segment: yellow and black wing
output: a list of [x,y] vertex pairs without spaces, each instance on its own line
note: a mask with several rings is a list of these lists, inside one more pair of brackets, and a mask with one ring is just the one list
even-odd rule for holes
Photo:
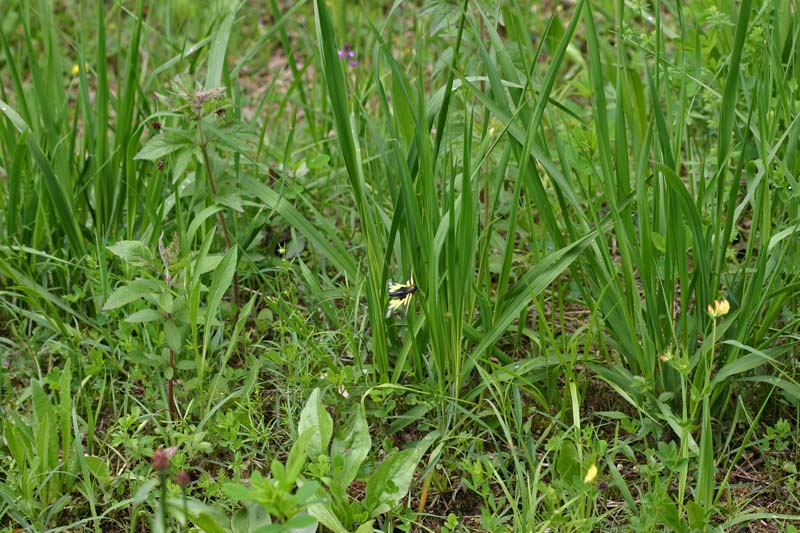
[[389,301],[386,314],[387,319],[394,313],[402,308],[407,312],[412,296],[417,290],[412,277],[407,283],[401,283],[390,281],[388,283],[388,289]]

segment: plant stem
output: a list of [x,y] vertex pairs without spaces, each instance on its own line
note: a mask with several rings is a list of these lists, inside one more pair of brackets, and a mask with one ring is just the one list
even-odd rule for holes
[[[203,143],[201,149],[206,169],[209,182],[209,187],[211,192],[215,197],[217,194],[216,181],[214,175],[208,151],[207,143]],[[240,305],[240,296],[238,272],[234,272],[233,281],[233,293],[235,310],[234,323],[238,320]],[[218,220],[222,228],[227,245],[229,249],[233,246],[233,240],[225,217],[222,211],[218,211],[217,216]]]
[[166,469],[164,469],[159,471],[160,487],[160,503],[159,516],[161,523],[161,531],[166,531],[167,518],[166,507],[167,490],[166,486],[167,474]]
[[185,486],[181,486],[181,492],[182,500],[183,512],[185,517],[188,517],[188,505],[187,501],[186,488]]
[[424,479],[422,488],[419,500],[417,512],[422,513],[424,512],[428,496],[431,480],[433,474],[432,470]]
[[168,403],[170,418],[173,421],[177,419],[177,411],[174,396],[174,383],[175,375],[174,354],[174,350],[170,347],[169,354],[169,367],[171,368],[172,372],[171,376],[168,381],[167,386]]

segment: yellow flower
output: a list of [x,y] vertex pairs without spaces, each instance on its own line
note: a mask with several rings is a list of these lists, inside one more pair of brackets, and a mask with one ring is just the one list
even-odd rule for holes
[[593,482],[596,478],[598,473],[598,468],[593,462],[588,469],[583,481],[584,484],[588,484]]
[[[78,64],[74,64],[71,70],[71,72],[73,76],[77,76],[80,72],[80,67]],[[84,71],[88,71],[88,63],[84,63]]]
[[721,300],[715,300],[714,305],[708,304],[707,311],[710,317],[713,319],[719,318],[729,313],[730,309],[730,305],[728,300],[725,299]]

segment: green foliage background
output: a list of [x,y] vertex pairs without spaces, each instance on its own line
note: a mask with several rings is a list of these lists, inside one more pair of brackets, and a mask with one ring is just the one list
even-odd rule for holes
[[[800,264],[798,16],[795,3],[779,1],[630,2],[607,0],[529,3],[512,0],[328,2],[64,2],[0,0],[0,406],[0,526],[34,531],[154,529],[288,531],[314,520],[338,531],[324,512],[334,513],[343,530],[545,531],[729,529],[747,523],[791,528],[798,506],[796,478]],[[368,450],[347,487],[329,483],[347,435],[324,437],[330,426],[357,433]],[[387,281],[411,282],[417,287],[406,312],[386,318]],[[320,390],[335,423],[309,423],[302,406],[316,404]],[[170,449],[169,469],[154,473],[149,460],[157,449]],[[190,485],[175,483],[179,470],[190,473]]]

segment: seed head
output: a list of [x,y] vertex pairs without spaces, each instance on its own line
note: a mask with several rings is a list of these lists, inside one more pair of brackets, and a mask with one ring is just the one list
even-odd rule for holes
[[153,453],[152,460],[152,464],[153,468],[157,471],[162,471],[168,469],[170,463],[169,456],[164,449],[158,448]]
[[188,485],[192,481],[191,476],[186,470],[182,470],[177,474],[175,481],[179,486],[184,487]]

